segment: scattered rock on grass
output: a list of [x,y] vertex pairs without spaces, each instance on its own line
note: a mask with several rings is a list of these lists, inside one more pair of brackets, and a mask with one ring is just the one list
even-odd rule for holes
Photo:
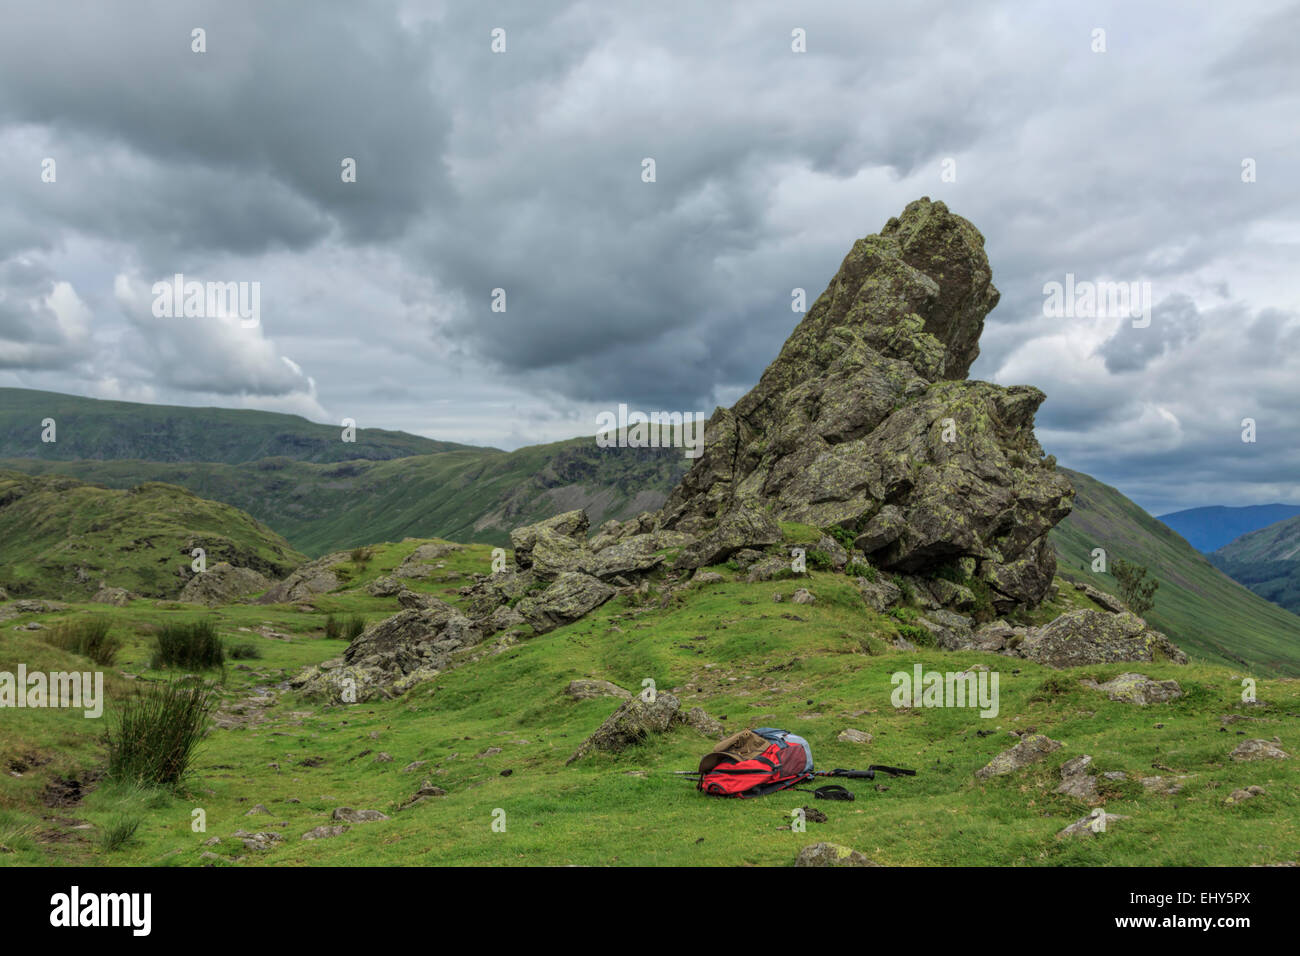
[[583,700],[601,697],[617,697],[625,700],[633,696],[630,692],[606,680],[590,679],[578,679],[570,682],[564,691],[567,695],[576,700]]
[[804,847],[797,856],[794,866],[801,867],[873,867],[878,865],[859,852],[848,847],[832,843],[822,842]]
[[335,837],[340,835],[347,831],[351,828],[346,825],[320,825],[302,835],[301,840],[312,840]]
[[851,728],[847,728],[841,731],[837,737],[838,741],[843,743],[866,744],[870,744],[873,739],[872,735],[863,731]]
[[1056,834],[1057,838],[1082,837],[1093,838],[1096,834],[1105,832],[1113,822],[1129,818],[1125,815],[1110,814],[1098,807],[1087,816],[1064,828]]
[[1289,755],[1273,742],[1261,739],[1252,739],[1241,742],[1230,754],[1230,759],[1237,761],[1248,761],[1264,759],[1289,759]]
[[387,815],[379,811],[367,809],[363,810],[357,810],[347,807],[341,807],[334,810],[332,814],[332,819],[352,823],[361,823],[381,821],[390,819]]
[[1087,680],[1081,682],[1084,686],[1106,693],[1110,700],[1135,704],[1140,706],[1167,702],[1181,697],[1184,693],[1176,680],[1155,681],[1144,675],[1137,673],[1124,673],[1104,683]]
[[1060,748],[1062,744],[1041,734],[1031,734],[1025,736],[1013,747],[994,757],[987,765],[976,772],[976,776],[982,779],[1009,774],[1040,760],[1050,753]]

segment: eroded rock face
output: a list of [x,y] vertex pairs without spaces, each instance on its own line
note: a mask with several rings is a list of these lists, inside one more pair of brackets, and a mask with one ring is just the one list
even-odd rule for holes
[[984,317],[998,300],[979,231],[938,202],[916,200],[879,234],[857,241],[834,278],[754,388],[731,409],[718,409],[708,424],[706,449],[669,498],[662,512],[662,527],[699,534],[700,544],[679,554],[676,567],[693,568],[725,559],[733,552],[772,543],[777,520],[790,520],[823,527],[838,524],[857,533],[854,545],[879,567],[902,572],[921,572],[962,558],[973,559],[999,610],[1043,600],[1055,570],[1054,554],[1045,534],[1071,510],[1072,488],[1033,438],[1033,416],[1044,396],[1034,387],[1005,387],[963,380],[976,355]]

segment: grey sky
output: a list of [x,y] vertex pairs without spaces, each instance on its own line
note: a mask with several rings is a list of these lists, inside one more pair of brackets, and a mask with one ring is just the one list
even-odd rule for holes
[[[597,411],[618,406],[709,411],[749,389],[795,324],[791,288],[819,295],[850,245],[922,194],[943,200],[983,231],[1002,302],[990,316],[973,376],[1044,389],[1039,436],[1060,461],[1116,485],[1154,512],[1211,503],[1300,502],[1300,305],[1293,276],[1300,235],[1297,169],[1300,5],[1281,3],[923,3],[508,3],[2,2],[0,24],[0,384],[155,402],[261,407],[507,448],[594,432]],[[153,317],[151,284],[179,272],[200,280],[261,282],[262,325]],[[1055,318],[1043,315],[1043,283],[1076,279],[1151,283],[1155,307],[1147,329],[1117,317]],[[342,158],[357,159],[357,183],[340,182]],[[190,52],[193,28],[206,29],[207,53]],[[1257,420],[1257,443],[1239,440],[1245,417]],[[657,182],[641,182],[642,158],[655,158]],[[490,51],[494,27],[506,29],[506,53]],[[791,52],[793,29],[806,30],[807,53]],[[496,287],[506,289],[507,312],[490,310]],[[43,159],[57,161],[56,182],[41,181]],[[1242,182],[1244,159],[1256,161],[1257,182]],[[1105,29],[1106,52],[1093,52],[1095,28]]]

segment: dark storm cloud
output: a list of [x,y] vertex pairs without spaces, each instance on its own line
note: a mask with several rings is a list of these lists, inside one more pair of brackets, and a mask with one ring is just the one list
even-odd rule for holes
[[[218,3],[8,4],[0,23],[0,303],[0,383],[179,401],[238,401],[489,444],[518,444],[590,433],[595,410],[615,405],[707,411],[750,388],[800,317],[789,308],[794,287],[815,301],[851,245],[921,194],[942,200],[981,229],[1003,301],[987,321],[976,377],[1039,385],[1049,396],[1038,418],[1047,449],[1152,504],[1268,501],[1296,474],[1285,409],[1295,407],[1300,335],[1290,277],[1300,234],[1300,200],[1291,184],[1295,145],[1278,124],[1300,105],[1292,44],[1300,6],[1273,2],[1190,13],[1182,3],[859,4],[522,2]],[[220,324],[159,324],[149,315],[148,286],[177,270],[206,279],[262,281],[266,321],[252,334]],[[1150,328],[1045,315],[1043,287],[1070,274],[1083,281],[1151,282],[1157,307]],[[1253,413],[1267,442],[1242,450],[1238,423]],[[41,158],[58,159],[57,185],[39,180]],[[358,160],[358,183],[340,182],[341,158]],[[206,29],[208,53],[190,52],[192,28]],[[491,52],[491,30],[506,29],[506,53]],[[806,30],[808,53],[791,52],[794,29]],[[641,182],[643,158],[656,160],[656,183]],[[507,312],[491,311],[493,289],[506,290]],[[1095,28],[1106,29],[1107,52],[1092,52]],[[944,161],[955,162],[956,182],[940,179]],[[1248,158],[1258,181],[1241,180]]]
[[[259,250],[271,239],[298,246],[322,237],[331,219],[356,239],[394,236],[444,193],[442,158],[449,118],[427,81],[436,53],[417,35],[401,29],[390,4],[221,2],[131,2],[115,5],[86,1],[49,4],[8,4],[0,37],[0,119],[9,124],[36,124],[50,129],[50,156],[64,160],[64,181],[75,180],[75,170],[88,170],[107,209],[83,201],[87,227],[115,236],[130,232],[129,214],[143,213],[135,225],[141,235],[161,228],[175,244],[240,251]],[[339,176],[344,156],[358,160],[358,180],[345,187]],[[154,168],[160,190],[132,176],[131,163]],[[97,152],[125,151],[120,171],[101,161]],[[193,29],[206,30],[206,53],[191,50]],[[125,177],[125,202],[114,201]]]

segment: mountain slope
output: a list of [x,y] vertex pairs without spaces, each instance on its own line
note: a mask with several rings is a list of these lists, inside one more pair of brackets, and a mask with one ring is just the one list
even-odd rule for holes
[[[278,456],[296,460],[327,462],[355,459],[383,460],[471,447],[399,432],[376,429],[356,429],[356,442],[342,442],[342,428],[311,422],[299,416],[251,410],[182,407],[102,400],[29,389],[0,388],[0,458],[30,458],[49,461],[137,459],[162,462],[205,461],[236,463]],[[56,442],[42,442],[43,420],[54,419]]]
[[1277,522],[1300,515],[1300,505],[1270,504],[1264,505],[1237,507],[1214,506],[1190,509],[1159,516],[1159,520],[1177,532],[1203,554],[1217,550],[1240,536],[1266,527]]
[[281,537],[237,509],[199,497],[182,488],[150,482],[128,491],[106,489],[65,477],[34,477],[0,470],[0,584],[12,597],[35,596],[72,600],[93,595],[103,583],[151,597],[174,597],[191,577],[191,549],[203,548],[209,565],[222,560],[278,578],[306,560]]
[[1086,581],[1110,593],[1119,593],[1112,575],[1091,573],[1093,548],[1105,548],[1109,567],[1118,557],[1147,567],[1160,583],[1153,609],[1145,616],[1187,652],[1217,661],[1264,668],[1287,675],[1300,675],[1300,618],[1268,602],[1223,574],[1178,534],[1148,514],[1116,490],[1081,473],[1063,469],[1076,489],[1074,512],[1051,532],[1059,557],[1058,573],[1069,579]]
[[257,517],[312,557],[345,547],[415,536],[507,545],[511,528],[576,508],[585,508],[595,524],[610,518],[624,519],[660,506],[689,463],[680,448],[600,448],[588,437],[511,451],[472,448],[384,461],[352,461],[327,464],[276,458],[241,464],[122,461],[41,462],[17,458],[0,464],[26,473],[68,475],[118,488],[130,488],[148,480],[180,485],[203,497],[231,504]]
[[1281,521],[1240,537],[1219,549],[1209,556],[1215,566],[1262,597],[1291,611],[1300,613],[1300,515]]

